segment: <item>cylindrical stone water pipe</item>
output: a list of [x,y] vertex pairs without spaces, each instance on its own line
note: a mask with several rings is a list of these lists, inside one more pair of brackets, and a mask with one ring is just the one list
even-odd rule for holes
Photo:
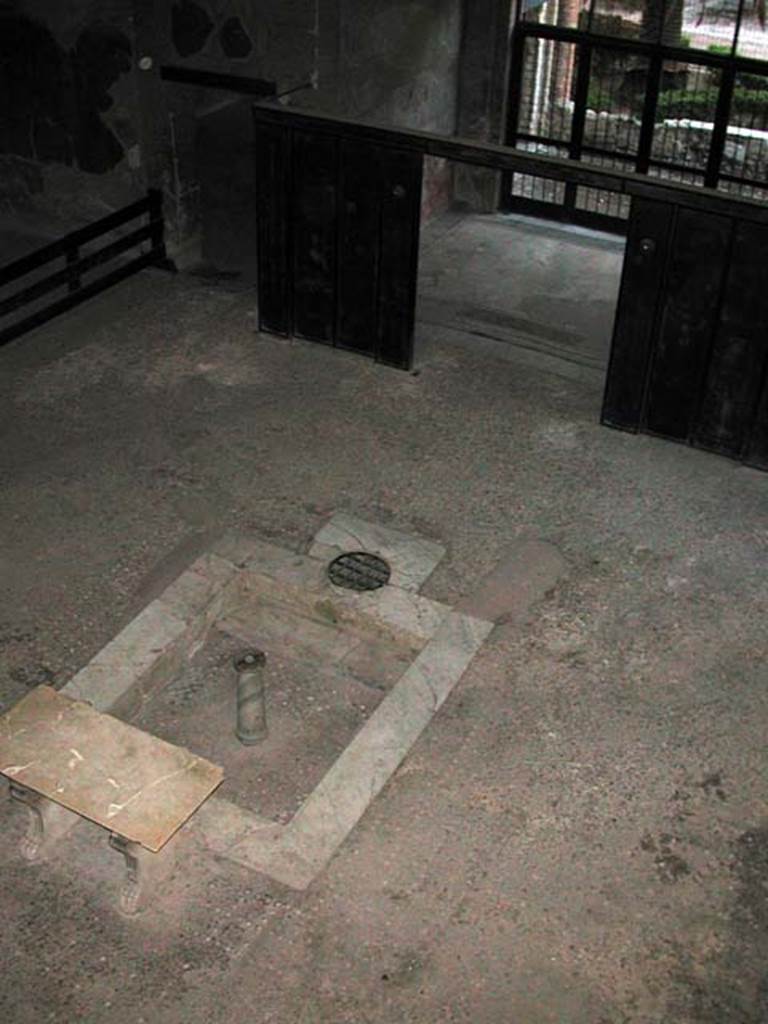
[[245,650],[234,658],[234,666],[238,675],[237,684],[237,714],[236,735],[243,745],[254,745],[263,741],[268,736],[264,682],[264,667],[266,663],[266,655],[261,650]]

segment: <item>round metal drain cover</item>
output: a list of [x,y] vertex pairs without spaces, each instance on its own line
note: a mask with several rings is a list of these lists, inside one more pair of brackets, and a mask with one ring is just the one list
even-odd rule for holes
[[358,591],[365,591],[378,589],[388,583],[391,573],[390,567],[385,560],[378,556],[364,552],[346,552],[332,561],[328,567],[328,575],[332,583],[338,586]]

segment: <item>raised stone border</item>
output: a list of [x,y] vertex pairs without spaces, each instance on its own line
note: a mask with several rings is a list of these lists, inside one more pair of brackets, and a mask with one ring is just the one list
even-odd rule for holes
[[[282,595],[300,596],[309,611],[330,599],[342,622],[410,636],[422,650],[328,771],[289,823],[282,826],[224,799],[212,795],[182,830],[194,832],[213,853],[264,873],[292,887],[304,889],[324,867],[376,797],[451,692],[492,629],[491,622],[458,613],[415,592],[445,553],[443,546],[342,515],[336,516],[318,532],[306,557],[242,535],[228,535],[219,540],[140,613],[63,688],[64,693],[124,719],[136,718],[146,700],[171,680],[202,645],[212,624],[260,594],[279,603]],[[328,560],[349,546],[383,555],[393,567],[392,582],[376,591],[360,594],[334,587],[325,577]]]

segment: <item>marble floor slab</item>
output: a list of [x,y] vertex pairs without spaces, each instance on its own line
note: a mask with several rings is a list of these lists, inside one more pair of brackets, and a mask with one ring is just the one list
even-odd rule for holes
[[32,691],[0,719],[0,772],[15,782],[156,853],[222,782],[222,769],[193,754],[43,685]]
[[369,523],[346,512],[338,512],[316,534],[309,550],[310,557],[328,561],[345,551],[362,551],[378,555],[388,562],[392,571],[389,585],[417,592],[445,555],[446,548],[437,542],[404,533],[385,526]]

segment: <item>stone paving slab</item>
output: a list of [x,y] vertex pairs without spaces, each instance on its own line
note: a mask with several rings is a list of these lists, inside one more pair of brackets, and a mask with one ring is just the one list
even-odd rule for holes
[[390,585],[417,592],[447,552],[445,547],[439,543],[398,531],[388,527],[370,523],[344,512],[335,514],[317,533],[309,551],[310,556],[326,561],[338,554],[348,551],[362,551],[379,555],[389,563],[392,571]]

